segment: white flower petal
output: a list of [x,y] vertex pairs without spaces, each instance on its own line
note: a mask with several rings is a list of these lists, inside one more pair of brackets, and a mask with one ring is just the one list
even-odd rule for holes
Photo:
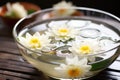
[[26,39],[29,39],[33,36],[31,34],[27,33],[26,32],[26,37],[25,35]]
[[87,58],[84,58],[80,60],[80,64],[83,64],[84,65],[88,63],[88,62]]
[[40,33],[39,32],[35,32],[35,34],[33,36],[39,37],[40,35]]

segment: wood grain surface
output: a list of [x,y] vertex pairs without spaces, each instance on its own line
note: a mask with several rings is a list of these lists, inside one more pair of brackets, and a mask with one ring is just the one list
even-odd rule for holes
[[[25,61],[19,52],[18,48],[17,47],[17,46],[12,38],[4,37],[0,37],[0,80],[54,80],[49,78],[50,77],[47,77],[41,72],[35,69],[32,65]],[[94,77],[90,79],[87,80],[120,80],[120,58],[119,58],[114,62],[116,63],[117,63],[118,68],[115,67],[117,66],[114,66],[110,65],[113,67],[108,68],[100,73]],[[115,65],[114,63],[112,64]]]

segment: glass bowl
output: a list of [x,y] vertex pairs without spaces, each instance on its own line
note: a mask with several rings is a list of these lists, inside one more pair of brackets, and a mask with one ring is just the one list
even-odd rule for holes
[[83,7],[73,7],[75,8],[65,9],[53,9],[53,8],[40,11],[39,11],[19,20],[14,27],[13,31],[13,35],[16,42],[20,51],[20,52],[25,59],[36,68],[46,74],[46,75],[55,79],[86,79],[96,75],[97,74],[101,71],[105,69],[114,62],[114,60],[119,56],[120,46],[119,48],[120,32],[120,26],[119,28],[120,19],[114,15],[107,12],[101,10]]

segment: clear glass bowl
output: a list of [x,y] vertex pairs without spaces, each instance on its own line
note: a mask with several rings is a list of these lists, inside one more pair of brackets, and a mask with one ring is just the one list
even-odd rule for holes
[[[104,11],[90,8],[80,7],[77,7],[73,8],[64,10],[56,9],[48,9],[36,12],[24,18],[17,22],[15,26],[14,25],[13,34],[14,38],[20,50],[20,52],[25,59],[36,68],[44,73],[49,76],[56,79],[85,79],[91,77],[95,75],[106,68],[113,63],[115,59],[119,56],[120,50],[119,43],[116,42],[120,40],[120,29],[119,25],[120,23],[120,19],[114,15]],[[33,38],[33,37],[37,31],[37,35],[43,35],[40,42],[38,38],[37,39]],[[37,46],[33,44],[36,43],[42,43]],[[47,38],[43,37],[47,35]],[[70,13],[72,12],[72,9],[74,13]]]

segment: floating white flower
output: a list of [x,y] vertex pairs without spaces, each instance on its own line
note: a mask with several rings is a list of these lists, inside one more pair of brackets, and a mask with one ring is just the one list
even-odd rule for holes
[[62,1],[58,3],[53,6],[54,9],[58,9],[53,11],[55,12],[52,12],[55,14],[53,15],[60,16],[68,16],[73,14],[73,13],[77,10],[73,9],[70,8],[74,7],[72,3],[70,2],[68,2]]
[[71,46],[73,46],[68,49],[73,53],[73,54],[78,55],[81,57],[88,57],[88,59],[91,61],[95,61],[95,56],[89,56],[89,58],[88,55],[96,54],[100,52],[102,50],[101,45],[98,40],[90,39],[85,40],[87,39],[83,40],[77,40],[73,42]]
[[11,15],[14,13],[14,17],[15,16],[18,18],[22,18],[27,16],[27,12],[24,7],[23,5],[22,5],[18,2],[12,4],[8,3],[7,4],[6,6],[8,11],[7,10],[6,15],[10,16]]
[[58,25],[50,26],[49,33],[51,33],[51,36],[55,37],[55,40],[60,40],[64,41],[68,40],[72,38],[73,38],[77,37],[75,36],[78,35],[79,29],[74,28],[73,26],[69,26],[66,24],[60,24],[62,25]]
[[55,70],[59,71],[60,73],[59,72],[60,76],[62,76],[64,78],[80,78],[88,75],[90,71],[90,70],[92,67],[92,66],[87,64],[88,62],[86,58],[82,58],[80,61],[76,55],[75,57],[71,58],[66,57],[66,64],[60,64],[60,66],[59,67],[55,67]]
[[18,37],[20,43],[29,48],[33,50],[40,50],[49,46],[50,44],[50,40],[48,36],[43,34],[41,36],[39,32],[37,32],[32,35],[28,33],[26,33],[25,37],[21,36]]

